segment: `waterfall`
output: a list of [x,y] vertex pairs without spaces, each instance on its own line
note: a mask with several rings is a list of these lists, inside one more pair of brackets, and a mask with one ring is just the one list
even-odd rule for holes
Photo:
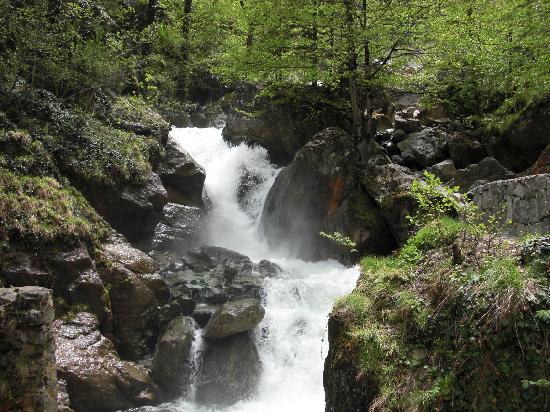
[[[269,163],[266,150],[259,148],[250,148],[244,145],[230,147],[222,140],[221,129],[180,128],[172,130],[171,135],[206,169],[205,187],[212,204],[208,219],[204,244],[224,247],[247,255],[254,261],[266,259],[278,264],[284,271],[279,277],[266,279],[264,285],[266,314],[256,333],[256,339],[263,367],[263,373],[256,397],[217,411],[236,412],[268,412],[273,411],[324,412],[324,393],[322,383],[323,362],[328,350],[327,333],[327,316],[336,299],[352,290],[359,275],[358,268],[347,268],[335,261],[307,262],[274,253],[260,235],[258,227],[264,200],[279,171],[277,167]],[[196,406],[190,398],[162,406],[162,411],[194,412],[213,411]],[[249,184],[249,192],[242,194],[240,204],[238,194],[243,177]]]

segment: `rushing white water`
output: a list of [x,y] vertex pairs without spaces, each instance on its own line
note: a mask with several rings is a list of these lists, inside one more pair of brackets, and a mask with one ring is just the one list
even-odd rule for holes
[[[263,367],[263,373],[256,397],[223,410],[229,412],[267,412],[274,411],[324,412],[324,395],[322,383],[323,364],[328,348],[326,332],[327,316],[335,300],[353,289],[358,275],[358,268],[346,268],[334,260],[312,263],[273,254],[258,232],[258,224],[264,200],[279,170],[268,162],[266,150],[246,146],[230,147],[223,141],[220,129],[205,129],[185,128],[172,130],[171,135],[207,170],[205,186],[212,203],[212,209],[209,214],[207,235],[204,243],[227,248],[248,255],[254,262],[265,258],[281,266],[284,273],[276,278],[266,279],[264,284],[266,316],[258,329],[256,338]],[[248,197],[245,210],[239,206],[237,192],[243,173],[253,174],[257,183]],[[207,411],[193,403],[191,398],[167,405],[162,409],[186,412]]]

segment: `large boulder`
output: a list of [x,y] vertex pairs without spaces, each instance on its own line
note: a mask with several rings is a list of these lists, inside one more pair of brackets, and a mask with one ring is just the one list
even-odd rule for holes
[[182,260],[182,264],[173,264],[163,270],[162,273],[174,296],[182,296],[190,298],[199,303],[222,304],[228,301],[243,298],[260,298],[264,276],[259,267],[253,264],[247,256],[219,247],[204,246],[190,251]]
[[121,190],[112,190],[98,189],[88,194],[88,198],[94,207],[117,231],[121,233],[133,244],[143,247],[147,246],[152,235],[155,227],[162,217],[162,209],[168,201],[168,194],[159,177],[156,173],[151,172],[146,181],[140,184],[129,185]]
[[17,288],[0,288],[0,410],[9,411],[36,412],[48,412],[57,410],[57,382],[55,360],[55,343],[52,325],[54,314],[51,290],[33,286]]
[[204,343],[202,365],[195,382],[196,388],[195,400],[201,404],[227,406],[248,399],[254,394],[261,376],[262,368],[259,356],[255,345],[251,337],[246,333],[241,333],[219,341],[209,341]]
[[343,247],[320,236],[320,232],[338,232],[352,239],[357,245],[358,254],[372,253],[381,254],[386,253],[394,247],[395,243],[379,208],[371,197],[362,187],[358,178],[360,167],[359,156],[351,136],[341,129],[329,128],[314,136],[296,155],[292,163],[278,175],[266,199],[261,220],[261,227],[272,247],[283,248],[299,257],[315,260],[330,258],[334,258],[350,261],[350,250]]
[[168,200],[173,203],[201,206],[203,205],[202,196],[205,178],[205,170],[170,136],[165,149],[165,154],[161,162],[157,171],[163,184],[167,191]]
[[461,169],[466,167],[471,164],[477,163],[484,159],[487,155],[486,150],[479,140],[470,134],[463,132],[457,132],[450,136],[447,143],[450,158],[454,163],[457,168]]
[[497,180],[507,179],[515,177],[514,173],[507,169],[494,158],[489,157],[476,164],[471,165],[464,169],[457,170],[455,177],[449,184],[458,186],[462,192],[467,192],[480,185]]
[[234,145],[242,143],[261,146],[267,149],[270,158],[272,162],[283,165],[290,163],[294,155],[313,135],[327,127],[337,126],[351,131],[351,113],[344,102],[319,88],[312,87],[299,90],[281,90],[275,97],[256,97],[259,90],[254,86],[246,85],[240,87],[235,94],[231,103],[226,124],[223,130],[224,139]]
[[425,128],[418,132],[409,134],[405,139],[397,144],[398,147],[401,152],[401,156],[407,165],[418,166],[416,167],[425,168],[431,166],[445,159],[446,157],[447,136],[445,132],[437,128]]
[[412,215],[416,206],[416,201],[411,194],[411,186],[415,178],[411,171],[406,167],[393,163],[376,142],[361,145],[363,162],[367,165],[361,172],[361,181],[363,186],[381,210],[398,245],[402,245],[409,237],[412,229],[407,216]]
[[226,303],[216,310],[206,325],[202,334],[204,338],[213,339],[222,339],[238,333],[246,332],[255,328],[263,319],[265,311],[256,299],[243,299]]
[[535,163],[521,175],[533,175],[550,173],[550,145],[548,145],[542,152]]
[[395,129],[399,129],[403,131],[408,134],[418,132],[421,130],[422,126],[420,119],[412,118],[412,112],[410,117],[403,117],[398,114],[395,115],[394,124]]
[[151,380],[146,370],[134,363],[121,360],[117,354],[111,341],[100,334],[97,320],[93,314],[80,311],[69,318],[59,319],[54,322],[56,333],[57,348],[55,353],[58,377],[66,382],[71,408],[80,412],[105,412],[131,408],[136,406],[156,404],[160,399],[158,390]]
[[158,384],[162,391],[166,400],[177,398],[185,393],[186,384],[189,383],[192,376],[192,366],[189,357],[191,350],[195,330],[193,321],[190,317],[178,316],[170,322],[158,340],[154,354],[152,364],[152,376],[154,381]]
[[489,155],[497,159],[503,166],[512,171],[518,173],[524,171],[534,164],[541,153],[550,143],[550,96],[544,99],[533,103],[521,113],[518,117],[506,131],[502,133],[488,134],[482,137],[482,141],[487,148]]
[[448,159],[444,161],[439,163],[438,163],[433,166],[428,168],[427,171],[431,173],[440,178],[443,183],[448,182],[456,176],[457,170],[455,164],[452,159]]

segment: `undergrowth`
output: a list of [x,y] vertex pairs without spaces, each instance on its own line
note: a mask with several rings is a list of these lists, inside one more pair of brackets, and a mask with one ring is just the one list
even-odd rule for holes
[[362,274],[353,293],[337,302],[334,314],[347,320],[347,344],[342,348],[356,348],[353,354],[359,367],[359,375],[375,377],[379,390],[369,407],[369,411],[544,411],[550,409],[550,279],[549,272],[550,238],[533,238],[522,241],[500,237],[496,223],[481,220],[473,205],[450,189],[441,188],[436,178],[428,176],[427,183],[419,183],[412,189],[420,204],[419,213],[410,218],[419,228],[399,252],[389,257],[365,257],[361,262]]

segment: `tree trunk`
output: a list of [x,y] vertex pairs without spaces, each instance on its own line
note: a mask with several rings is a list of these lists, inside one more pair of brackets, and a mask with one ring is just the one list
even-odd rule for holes
[[189,45],[191,28],[192,6],[192,0],[184,0],[184,14],[182,30],[183,43],[182,48],[182,56],[181,73],[178,86],[178,94],[182,99],[186,99],[188,94],[189,84],[188,85],[190,67],[189,63],[190,57],[190,43]]
[[343,0],[345,11],[346,26],[347,57],[346,67],[347,71],[349,93],[352,112],[353,126],[353,136],[357,144],[361,140],[363,132],[363,112],[361,106],[361,95],[358,83],[358,55],[355,49],[355,41],[353,31],[354,20],[353,13],[353,9],[355,6],[355,0]]
[[144,20],[144,27],[146,27],[153,23],[155,21],[158,8],[159,8],[159,0],[149,0],[148,5],[146,10],[146,14]]

